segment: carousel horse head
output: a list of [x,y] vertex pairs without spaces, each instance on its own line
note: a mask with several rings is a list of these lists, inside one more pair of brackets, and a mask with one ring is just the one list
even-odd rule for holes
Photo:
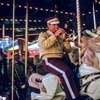
[[40,89],[40,94],[33,92],[32,91],[31,96],[32,100],[54,100],[52,99],[57,100],[63,100],[65,98],[65,94],[62,88],[61,87],[59,80],[60,79],[56,76],[52,74],[47,74],[43,76],[36,73],[33,73],[29,78],[28,82],[31,87],[34,87]]
[[100,26],[98,26],[96,30],[98,35],[100,35]]

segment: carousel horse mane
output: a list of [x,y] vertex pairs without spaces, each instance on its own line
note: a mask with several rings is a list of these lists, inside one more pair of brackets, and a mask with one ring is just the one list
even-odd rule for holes
[[98,56],[100,53],[100,36],[94,38],[90,38],[88,41],[87,47],[86,45],[83,49],[82,59],[82,63],[84,63],[88,65],[90,65],[99,69],[99,63],[100,57]]
[[81,88],[80,92],[81,94],[85,94],[93,98],[93,100],[99,100],[100,98],[100,37],[98,36],[99,37],[92,38],[88,40],[88,45],[84,51],[82,58],[82,63],[79,69],[80,75],[80,80]]
[[32,100],[54,100],[52,99],[56,96],[58,96],[62,99],[56,99],[59,100],[64,100],[62,98],[66,97],[65,96],[65,94],[63,90],[60,85],[58,77],[54,75],[49,73],[50,74],[43,75],[43,76],[36,73],[33,73],[29,78],[28,82],[31,87],[34,87],[40,89],[40,94],[33,92],[32,91],[31,96]]

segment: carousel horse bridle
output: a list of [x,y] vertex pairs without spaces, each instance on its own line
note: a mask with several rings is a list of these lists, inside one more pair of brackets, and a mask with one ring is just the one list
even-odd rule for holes
[[[87,92],[87,90],[90,84],[95,81],[95,80],[100,79],[100,75],[100,72],[95,72],[97,73],[91,73],[87,75],[85,75],[81,77],[80,78],[80,83],[82,84],[82,79],[87,79],[92,76],[95,76],[97,77],[95,77],[90,80],[82,85],[81,86],[81,88],[84,88],[84,92]],[[95,75],[99,75],[99,76],[98,76]]]

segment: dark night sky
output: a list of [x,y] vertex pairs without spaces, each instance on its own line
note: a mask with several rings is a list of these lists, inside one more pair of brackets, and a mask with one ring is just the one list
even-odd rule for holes
[[[36,34],[34,33],[39,32],[45,30],[45,26],[46,27],[44,22],[45,18],[50,17],[48,16],[53,16],[55,15],[59,17],[62,23],[61,23],[62,25],[60,26],[64,27],[64,24],[67,23],[69,28],[69,29],[73,29],[76,30],[76,0],[28,0],[29,8],[29,33],[32,34]],[[0,0],[0,36],[2,33],[1,29],[4,22],[5,25],[7,29],[8,28],[6,31],[6,34],[12,36],[12,29],[11,31],[12,25],[12,20],[11,22],[12,16],[12,4],[13,0]],[[92,7],[94,0],[80,0],[81,19],[81,24],[82,29],[89,28],[87,29],[92,29],[93,27],[93,22]],[[20,30],[16,29],[16,34],[23,34],[26,32],[24,31],[25,25],[25,11],[26,9],[24,8],[26,5],[27,0],[16,0],[16,3],[15,18],[18,20],[14,22],[16,23],[15,26],[17,28],[21,28]],[[98,1],[97,3],[95,2],[96,15],[97,25],[100,25],[100,6],[99,2],[100,0],[96,0]],[[31,37],[30,37],[30,39],[35,39]],[[10,7],[9,5],[10,3]],[[35,29],[32,29],[33,28]]]

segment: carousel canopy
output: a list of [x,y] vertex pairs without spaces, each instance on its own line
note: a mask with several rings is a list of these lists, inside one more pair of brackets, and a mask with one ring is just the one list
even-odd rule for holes
[[[77,24],[76,17],[76,0],[15,0],[15,38],[22,37],[20,38],[24,38],[25,36],[25,24],[26,8],[27,2],[28,4],[28,40],[31,41],[32,41],[38,37],[39,32],[46,30],[46,23],[44,22],[45,18],[52,16],[57,16],[60,18],[61,22],[61,27],[64,27],[70,34],[74,29],[76,32],[76,26],[77,28],[76,22]],[[99,21],[100,15],[100,0],[79,0],[80,2],[80,6],[81,24],[81,29],[93,29],[93,3],[94,5],[96,21],[97,26],[100,25],[100,19]],[[0,0],[0,33],[0,37],[2,37],[2,29],[3,23],[5,26],[5,35],[12,37],[12,26],[13,4],[13,0]]]

